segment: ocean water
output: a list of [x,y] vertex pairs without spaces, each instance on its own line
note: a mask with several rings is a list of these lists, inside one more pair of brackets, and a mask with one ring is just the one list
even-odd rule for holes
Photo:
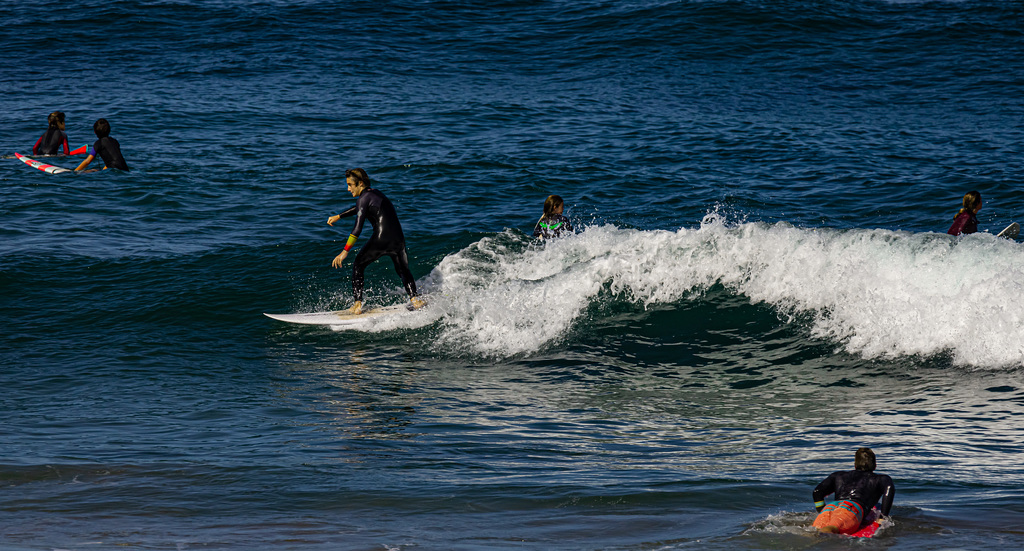
[[[295,2],[85,0],[77,3],[0,1],[0,155],[0,548],[14,550],[172,549],[349,549],[354,550],[1011,549],[1024,547],[1024,247],[993,235],[1024,214],[1024,8],[1005,1],[467,1]],[[350,218],[331,228],[325,218],[351,206],[343,170],[359,166],[396,203],[426,309],[349,331],[282,324],[261,315],[345,308],[351,304],[350,272],[329,267],[350,232]],[[865,542],[813,534],[811,490],[829,472],[849,468],[857,447],[870,445],[897,488],[892,525]],[[132,171],[49,175],[12,158],[31,149],[53,110],[65,111],[71,146],[93,142],[92,122],[107,117]],[[548,194],[560,194],[579,233],[542,245],[529,237]],[[400,283],[386,258],[367,271],[367,302],[382,305],[403,301]],[[979,235],[945,235],[965,191],[983,193]],[[47,159],[74,168],[80,156]]]

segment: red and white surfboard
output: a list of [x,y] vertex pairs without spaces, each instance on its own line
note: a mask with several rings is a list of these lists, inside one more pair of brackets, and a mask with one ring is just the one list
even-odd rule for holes
[[69,172],[73,172],[73,170],[48,164],[41,161],[35,160],[16,152],[15,157],[30,166],[39,170],[52,174],[57,174]]

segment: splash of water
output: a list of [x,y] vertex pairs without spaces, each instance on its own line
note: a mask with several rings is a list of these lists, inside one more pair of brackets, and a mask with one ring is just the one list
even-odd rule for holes
[[[804,229],[787,224],[733,223],[713,212],[696,229],[684,228],[677,231],[620,229],[613,226],[590,227],[581,233],[540,246],[528,245],[511,231],[483,239],[443,259],[423,284],[432,294],[431,314],[400,323],[442,323],[439,346],[468,347],[484,355],[505,356],[533,352],[562,338],[590,305],[600,300],[624,300],[645,306],[669,305],[693,298],[717,283],[755,303],[769,304],[791,320],[809,320],[811,335],[840,343],[848,351],[870,359],[950,353],[959,364],[990,367],[1024,365],[1024,308],[1018,300],[1024,290],[1024,250],[1017,243],[982,234],[957,239],[943,234],[864,230]],[[394,328],[393,321],[379,329]]]

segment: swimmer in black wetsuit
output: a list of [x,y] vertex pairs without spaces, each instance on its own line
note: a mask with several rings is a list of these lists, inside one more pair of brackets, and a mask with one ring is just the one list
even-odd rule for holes
[[373,228],[373,234],[370,239],[359,251],[354,261],[352,279],[354,303],[349,312],[355,314],[362,314],[364,271],[367,265],[384,255],[390,256],[414,308],[422,307],[425,303],[418,298],[415,281],[410,270],[403,232],[393,205],[390,200],[379,191],[370,187],[370,180],[366,172],[360,168],[346,170],[346,179],[348,190],[357,200],[357,205],[339,214],[329,217],[327,222],[331,226],[341,218],[356,215],[356,222],[343,250],[332,262],[333,267],[340,268],[349,251],[361,233],[365,221],[369,221]]
[[48,117],[48,129],[37,141],[33,148],[33,155],[56,155],[62,146],[66,155],[71,154],[65,130],[65,113],[58,111],[54,111]]
[[117,140],[109,136],[110,130],[109,122],[102,118],[97,120],[94,126],[94,132],[99,139],[88,150],[86,159],[74,170],[77,172],[84,170],[94,159],[98,155],[103,159],[105,164],[104,169],[115,168],[126,171],[130,170],[129,169],[121,153],[119,144]]
[[[813,523],[814,527],[823,532],[849,534],[858,531],[867,513],[881,500],[880,513],[883,517],[888,516],[894,500],[895,490],[892,480],[889,476],[873,473],[876,466],[875,456],[871,449],[866,447],[858,449],[855,455],[855,470],[833,472],[812,491],[816,510],[820,513]],[[826,504],[823,499],[830,494],[835,494],[836,501]]]
[[545,200],[544,213],[537,223],[533,232],[533,236],[543,239],[551,239],[560,237],[566,233],[572,233],[573,229],[568,218],[563,215],[564,209],[564,203],[561,197],[557,195],[551,195]]

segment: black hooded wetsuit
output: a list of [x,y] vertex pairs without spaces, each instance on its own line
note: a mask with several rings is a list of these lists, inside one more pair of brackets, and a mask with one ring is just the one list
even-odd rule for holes
[[814,489],[813,496],[817,509],[820,511],[819,503],[823,504],[824,497],[834,492],[836,501],[846,500],[855,502],[862,507],[862,513],[867,513],[881,499],[880,513],[884,516],[888,516],[894,499],[895,489],[891,478],[887,475],[857,470],[838,471],[831,474]]
[[341,213],[340,217],[356,216],[356,221],[349,242],[354,242],[361,232],[365,221],[369,221],[373,228],[373,235],[357,254],[353,266],[352,283],[355,300],[361,302],[363,295],[364,271],[367,265],[384,255],[390,256],[407,292],[410,297],[417,296],[416,284],[409,267],[404,235],[393,204],[380,191],[370,188],[358,196],[356,206]]

